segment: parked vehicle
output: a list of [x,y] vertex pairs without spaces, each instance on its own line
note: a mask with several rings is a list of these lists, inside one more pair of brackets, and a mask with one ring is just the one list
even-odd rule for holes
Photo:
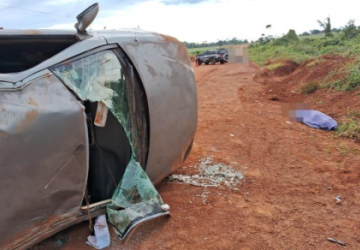
[[226,49],[222,48],[219,48],[221,49],[205,51],[201,56],[200,59],[200,65],[203,63],[207,64],[205,65],[211,64],[213,65],[217,63],[218,62],[222,64],[223,64],[226,62],[228,62],[228,52]]
[[158,34],[138,30],[106,31],[85,31],[97,14],[99,5],[95,4],[79,15],[75,31],[43,30],[0,30],[0,37],[0,160],[1,175],[0,208],[0,249],[26,249],[70,226],[106,213],[122,240],[137,225],[149,219],[169,214],[153,185],[158,183],[184,162],[190,153],[197,125],[197,96],[195,79],[185,45],[174,38]]

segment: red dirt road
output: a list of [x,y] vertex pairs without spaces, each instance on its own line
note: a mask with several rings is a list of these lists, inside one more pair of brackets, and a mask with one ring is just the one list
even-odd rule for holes
[[[126,244],[120,242],[112,231],[112,240],[110,250],[130,249],[248,249],[319,249],[360,249],[360,146],[347,139],[335,139],[333,133],[313,129],[304,125],[295,123],[286,123],[287,119],[282,117],[280,103],[271,101],[263,95],[265,88],[261,83],[254,82],[253,78],[260,70],[248,64],[227,64],[194,68],[197,78],[199,106],[199,123],[193,151],[189,159],[176,173],[188,174],[196,172],[195,168],[200,158],[212,156],[215,162],[225,163],[242,171],[245,178],[238,191],[233,191],[223,187],[209,188],[198,187],[185,184],[162,182],[157,188],[165,202],[171,206],[171,217],[159,219],[139,227]],[[67,230],[40,245],[36,249],[60,249],[64,250],[93,249],[85,244],[88,233],[87,222]],[[349,244],[345,247],[327,241],[328,236]],[[55,239],[70,239],[60,247],[55,245]],[[339,194],[342,198],[342,204],[336,204],[334,198]]]

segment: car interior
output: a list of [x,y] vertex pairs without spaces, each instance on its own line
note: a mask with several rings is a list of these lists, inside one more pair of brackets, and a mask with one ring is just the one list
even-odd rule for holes
[[76,36],[66,35],[53,35],[49,36],[41,35],[18,35],[12,36],[1,36],[0,41],[0,73],[15,73],[27,70],[37,65],[76,43],[78,40]]

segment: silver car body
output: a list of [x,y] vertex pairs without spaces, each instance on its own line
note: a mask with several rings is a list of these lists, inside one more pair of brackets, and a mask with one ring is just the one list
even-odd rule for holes
[[[53,66],[85,53],[104,50],[108,48],[120,48],[135,67],[146,93],[149,121],[149,148],[145,170],[152,182],[156,184],[182,164],[191,149],[197,125],[197,96],[195,79],[186,46],[174,38],[154,33],[137,30],[118,30],[116,31],[89,31],[89,38],[80,40],[52,57],[31,68],[21,72],[0,74],[0,167],[2,173],[0,179],[0,221],[0,249],[26,249],[61,230],[89,218],[87,212],[82,208],[89,168],[89,142],[87,136],[86,118],[82,102],[49,69]],[[34,37],[63,35],[76,36],[76,31],[30,30],[0,30],[0,39],[16,37]],[[92,217],[105,213],[104,201],[90,206]]]

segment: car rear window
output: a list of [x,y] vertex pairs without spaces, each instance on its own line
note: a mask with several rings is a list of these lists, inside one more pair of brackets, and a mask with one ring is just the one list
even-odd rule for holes
[[14,73],[23,71],[31,68],[37,65],[77,42],[76,36],[35,36],[33,35],[29,36],[23,35],[21,36],[0,36],[0,73]]

